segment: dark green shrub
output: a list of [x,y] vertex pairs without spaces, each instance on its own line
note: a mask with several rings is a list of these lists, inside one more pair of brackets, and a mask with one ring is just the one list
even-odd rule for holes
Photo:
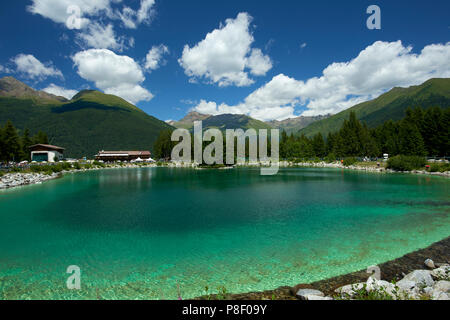
[[425,158],[420,156],[410,156],[398,155],[400,156],[395,156],[389,159],[387,163],[387,168],[390,169],[398,171],[410,171],[419,169],[423,169],[427,163]]
[[349,166],[353,165],[359,161],[356,158],[352,157],[349,158],[345,158],[343,162],[344,167],[345,166]]
[[72,169],[72,167],[71,163],[66,162],[62,162],[61,165],[64,171],[65,170],[67,171]]
[[95,166],[104,168],[106,165],[103,163],[98,161],[94,161],[93,164]]
[[58,164],[50,166],[51,167],[51,171],[55,173],[59,173],[59,172],[63,171],[63,167],[62,164]]
[[334,162],[335,160],[336,162],[336,157],[334,153],[332,153],[328,154],[325,158],[325,162],[330,163]]
[[430,165],[429,171],[432,172],[443,172],[450,171],[450,164],[448,163],[434,163]]

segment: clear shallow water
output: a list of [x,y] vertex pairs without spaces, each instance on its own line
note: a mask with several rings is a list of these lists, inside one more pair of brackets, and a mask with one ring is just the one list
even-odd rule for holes
[[[184,299],[205,294],[205,285],[212,293],[222,286],[233,293],[272,289],[281,286],[315,281],[358,270],[399,257],[406,253],[425,247],[450,235],[450,181],[444,178],[427,176],[370,174],[330,169],[283,169],[276,177],[260,176],[258,169],[222,170],[204,170],[149,168],[95,171],[79,174],[69,174],[60,179],[32,186],[0,192],[0,299],[177,299],[177,284]],[[69,265],[79,265],[82,273],[82,291],[68,291],[65,286],[68,274],[64,273]]]

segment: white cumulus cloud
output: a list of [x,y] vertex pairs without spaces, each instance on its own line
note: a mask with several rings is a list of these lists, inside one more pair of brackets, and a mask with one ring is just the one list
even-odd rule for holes
[[10,70],[7,68],[1,65],[0,66],[0,73],[10,73]]
[[256,76],[260,76],[264,75],[273,67],[270,58],[264,55],[260,49],[251,49],[254,39],[250,31],[250,24],[253,18],[247,13],[239,13],[236,19],[227,19],[225,24],[207,34],[204,39],[191,48],[186,44],[183,50],[182,56],[179,60],[179,63],[184,69],[187,76],[191,77],[191,81],[195,82],[197,78],[203,78],[210,82],[216,83],[220,86],[247,86],[255,82],[249,76],[249,72]]
[[141,0],[141,5],[139,10],[137,14],[137,19],[139,23],[146,22],[147,22],[150,20],[152,13],[152,9],[155,4],[155,0]]
[[148,101],[154,97],[147,89],[143,88],[141,84],[145,79],[142,69],[132,58],[122,55],[118,55],[107,49],[90,49],[78,53],[73,56],[73,60],[79,75],[86,80],[93,81],[98,88],[109,94],[117,95],[134,104],[140,101]]
[[63,78],[61,71],[55,68],[49,63],[44,64],[32,55],[28,54],[20,54],[11,60],[15,63],[17,71],[23,74],[32,79],[44,79],[48,77],[59,77]]
[[118,1],[104,0],[32,0],[32,4],[27,7],[28,11],[34,14],[38,14],[57,23],[62,23],[66,24],[69,18],[73,13],[68,12],[68,7],[75,6],[80,9],[80,17],[83,21],[82,25],[86,26],[89,21],[88,16],[94,16],[104,12],[109,15],[111,14],[111,2],[116,2]]
[[169,53],[169,51],[168,47],[162,44],[158,46],[154,46],[151,48],[146,56],[145,67],[145,69],[150,70],[155,70],[159,68],[161,64],[163,64],[166,62],[162,59],[164,55]]
[[56,85],[52,83],[47,87],[43,89],[42,90],[42,91],[58,96],[64,97],[70,100],[74,96],[77,94],[77,91],[75,90],[66,89],[62,87]]
[[86,32],[79,33],[78,38],[81,39],[84,45],[91,48],[104,49],[113,49],[121,51],[124,47],[124,39],[117,39],[115,33],[113,29],[113,25],[111,24],[104,26],[98,23],[92,23],[87,27]]
[[214,102],[201,101],[194,109],[197,111],[211,114],[234,113],[246,114],[261,120],[284,119],[296,116],[295,108],[300,106],[308,108],[302,115],[309,116],[331,113],[337,113],[354,105],[374,98],[396,86],[406,87],[420,84],[431,78],[438,77],[450,77],[450,42],[443,44],[432,44],[425,47],[417,54],[412,52],[412,47],[403,45],[401,41],[389,42],[377,41],[360,52],[356,58],[346,62],[336,62],[331,64],[323,70],[322,76],[311,78],[305,81],[297,80],[284,74],[280,74],[245,98],[243,102],[235,106],[230,106],[226,104],[218,104]]
[[149,24],[154,14],[155,10],[154,11],[155,0],[141,0],[140,4],[140,8],[138,10],[134,10],[130,7],[124,6],[122,12],[117,11],[117,15],[121,20],[124,26],[127,28],[135,29],[140,24],[144,23]]

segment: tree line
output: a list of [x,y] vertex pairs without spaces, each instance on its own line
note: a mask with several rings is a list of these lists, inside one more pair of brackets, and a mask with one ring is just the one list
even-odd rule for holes
[[0,127],[0,161],[4,161],[6,162],[13,161],[18,162],[26,160],[30,162],[30,152],[28,148],[32,145],[37,144],[47,144],[49,143],[47,134],[41,131],[32,136],[29,129],[24,129],[23,132],[20,132],[16,129],[11,121],[7,121],[5,125]]
[[441,157],[449,155],[450,145],[449,129],[450,121],[450,108],[443,109],[439,107],[424,108],[407,108],[405,117],[401,120],[396,122],[389,120],[375,128],[371,129],[364,123],[358,120],[354,111],[350,114],[349,119],[344,121],[339,131],[329,134],[325,140],[320,133],[309,139],[305,136],[295,137],[282,135],[282,140],[280,148],[281,157],[288,158],[308,158],[317,157],[322,158],[326,157],[333,158],[358,157],[380,157],[385,153],[391,156],[399,155],[414,156],[434,156]]
[[[333,160],[349,157],[382,157],[385,153],[391,156],[399,155],[432,156],[444,157],[450,155],[450,139],[449,135],[450,121],[450,108],[433,107],[425,109],[417,107],[407,109],[405,117],[401,120],[395,122],[391,120],[387,121],[375,128],[368,128],[366,124],[358,120],[354,112],[350,113],[349,119],[345,120],[340,129],[336,132],[328,134],[325,139],[320,132],[311,138],[301,135],[289,135],[283,130],[280,139],[280,159],[303,159],[326,158]],[[171,130],[162,131],[154,146],[154,156],[158,159],[169,159],[171,155],[171,150],[177,144],[171,141]]]

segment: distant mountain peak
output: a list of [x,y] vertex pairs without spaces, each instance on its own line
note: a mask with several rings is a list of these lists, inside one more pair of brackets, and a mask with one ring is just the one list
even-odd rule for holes
[[64,102],[68,101],[66,98],[57,96],[41,91],[36,90],[30,87],[24,83],[10,76],[8,76],[0,79],[0,97],[16,98],[21,99],[34,99],[38,100],[42,102],[48,101],[49,102]]
[[297,132],[313,123],[327,118],[331,116],[331,114],[326,115],[310,116],[301,116],[287,119],[279,121],[278,120],[274,120],[267,122],[275,128],[281,129],[287,132],[288,134]]
[[184,118],[179,121],[180,122],[191,122],[204,120],[210,117],[212,115],[204,114],[200,113],[196,111],[190,111]]
[[88,94],[97,92],[99,91],[87,89],[86,90],[82,90],[79,92],[74,96],[73,96],[71,100],[75,100],[79,99]]
[[247,129],[251,128],[256,129],[271,129],[272,127],[268,124],[264,122],[254,119],[246,115],[242,114],[225,114],[215,115],[203,114],[196,111],[190,111],[184,118],[179,121],[173,121],[167,122],[171,125],[177,128],[192,129],[195,121],[203,121],[203,129],[213,128],[217,128],[222,130],[229,129]]

